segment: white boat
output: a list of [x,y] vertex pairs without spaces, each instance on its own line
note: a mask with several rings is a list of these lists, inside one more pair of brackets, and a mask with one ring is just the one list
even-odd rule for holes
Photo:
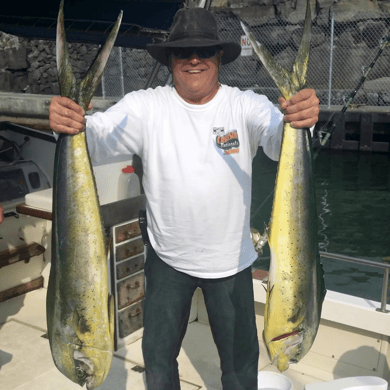
[[[0,302],[0,390],[76,390],[81,388],[69,380],[58,371],[53,363],[47,338],[45,304],[50,263],[51,223],[45,216],[51,213],[51,201],[50,188],[31,193],[24,199],[17,199],[17,203],[26,203],[30,211],[18,211],[19,219],[11,215],[0,227],[0,253],[16,247],[22,242],[27,245],[34,242],[44,247],[45,251],[31,258],[28,263],[21,261],[0,268],[0,294],[39,279],[41,288]],[[293,365],[282,375],[291,381],[293,390],[304,390],[308,384],[330,382],[340,378],[363,376],[380,378],[390,381],[390,305],[386,305],[387,281],[385,277],[383,303],[328,290],[323,306],[321,322],[316,339],[310,351],[298,364]],[[211,334],[206,310],[201,290],[194,295],[189,325],[178,360],[182,390],[204,389],[213,390],[221,389],[219,358]],[[141,350],[142,328],[118,340],[118,349],[115,353],[109,377],[98,389],[133,390],[144,390],[144,364]],[[270,363],[262,338],[265,297],[265,280],[268,273],[256,270],[253,279],[255,304],[260,347],[259,369],[261,378],[265,378],[266,373],[278,373],[277,368]],[[113,191],[113,185],[107,185],[107,177],[116,181],[116,189],[122,181],[120,167],[132,162],[117,162],[108,166],[97,167],[96,171],[99,193],[103,205],[118,200],[118,191]],[[54,156],[54,146],[44,142],[45,154]],[[27,147],[24,151],[29,158],[38,158],[41,153],[34,144],[35,154],[30,156]],[[10,202],[5,212],[15,212],[15,202]],[[20,133],[12,136],[19,144],[23,138]],[[43,167],[42,171],[50,176],[50,169]],[[380,387],[365,387],[364,389],[375,389]],[[40,165],[45,164],[41,158]]]

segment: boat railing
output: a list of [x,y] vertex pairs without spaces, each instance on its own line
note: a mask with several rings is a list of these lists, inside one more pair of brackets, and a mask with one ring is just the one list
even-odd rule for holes
[[381,299],[381,307],[376,309],[378,311],[384,313],[389,313],[389,310],[386,309],[387,301],[387,295],[389,280],[390,264],[373,261],[352,257],[344,255],[320,251],[320,256],[323,257],[359,264],[376,268],[383,269],[384,271]]

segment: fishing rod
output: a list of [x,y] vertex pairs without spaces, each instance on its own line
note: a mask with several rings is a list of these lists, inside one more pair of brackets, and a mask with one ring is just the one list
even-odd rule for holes
[[[341,119],[344,114],[351,104],[357,93],[368,76],[378,59],[384,50],[390,42],[390,35],[382,39],[382,42],[379,50],[376,56],[368,67],[364,68],[363,75],[352,93],[348,97],[345,101],[344,105],[341,110],[337,119],[332,125],[328,132],[325,130],[335,114],[335,112],[330,116],[325,124],[321,128],[318,132],[318,140],[320,141],[320,145],[314,154],[313,161],[316,159],[320,151],[329,139],[332,133]],[[313,142],[317,139],[314,137]]]
[[[335,112],[330,116],[325,124],[321,128],[318,132],[316,137],[313,138],[313,144],[316,139],[319,139],[320,143],[319,147],[316,151],[313,157],[313,161],[316,159],[320,151],[329,139],[336,126],[351,104],[357,93],[360,88],[367,78],[372,69],[380,56],[384,50],[390,43],[390,35],[382,39],[382,42],[379,50],[377,54],[369,66],[370,67],[365,68],[362,77],[354,90],[345,101],[343,108],[342,108],[336,121],[332,125],[329,131],[324,131],[328,126],[330,122],[335,114]],[[259,213],[261,209],[269,198],[272,196],[275,190],[274,188],[267,197],[262,203],[254,212],[251,216],[251,220]]]

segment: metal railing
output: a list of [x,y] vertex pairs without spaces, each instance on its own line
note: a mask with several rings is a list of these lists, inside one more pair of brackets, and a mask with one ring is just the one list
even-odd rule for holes
[[381,307],[376,309],[378,311],[384,313],[389,313],[389,310],[386,309],[387,301],[387,295],[389,280],[390,264],[383,263],[362,259],[348,256],[344,255],[331,253],[320,251],[320,256],[337,260],[359,264],[376,268],[383,269],[384,271],[381,299]]

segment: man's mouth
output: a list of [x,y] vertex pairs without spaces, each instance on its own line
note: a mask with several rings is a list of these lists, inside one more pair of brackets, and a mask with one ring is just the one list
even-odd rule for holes
[[203,70],[188,70],[187,72],[191,74],[195,74],[203,72]]

